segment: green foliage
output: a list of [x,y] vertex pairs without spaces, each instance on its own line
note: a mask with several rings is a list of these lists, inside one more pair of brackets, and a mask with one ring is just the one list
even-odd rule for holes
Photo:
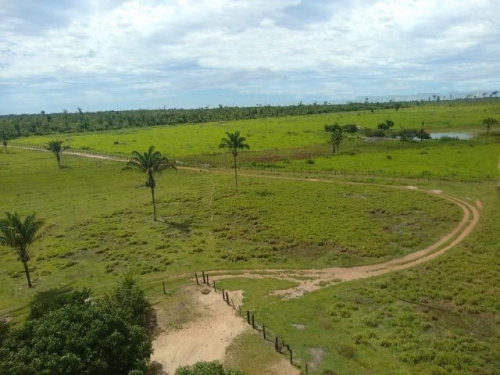
[[13,214],[6,211],[6,218],[0,220],[0,244],[10,247],[17,251],[18,258],[23,264],[29,288],[32,287],[28,266],[27,264],[30,259],[30,255],[29,248],[36,238],[38,232],[44,223],[42,219],[37,219],[35,213],[29,215],[22,221],[17,212]]
[[58,309],[68,304],[83,305],[87,299],[89,299],[92,293],[90,289],[85,288],[80,291],[74,291],[71,293],[55,293],[51,290],[37,293],[34,299],[29,303],[30,313],[28,319],[31,320],[40,318],[50,312]]
[[69,146],[64,146],[63,148],[62,144],[65,143],[61,140],[53,140],[49,142],[48,143],[46,149],[52,152],[56,158],[59,167],[61,168],[61,153],[66,150],[69,149]]
[[191,366],[183,366],[179,368],[175,371],[175,375],[245,375],[245,373],[240,371],[231,369],[225,371],[223,367],[217,360],[212,362],[199,362]]
[[490,130],[491,126],[496,125],[498,124],[498,120],[497,120],[494,118],[489,117],[485,119],[483,119],[482,124],[486,126],[487,130],[487,135],[489,135]]
[[377,128],[380,130],[387,131],[391,130],[394,125],[394,122],[390,120],[386,120],[382,123],[378,124]]
[[241,137],[239,131],[233,132],[235,133],[226,132],[227,137],[221,139],[221,144],[220,142],[219,148],[228,148],[231,152],[233,156],[234,160],[235,184],[235,189],[237,192],[238,188],[237,163],[238,150],[243,149],[250,149],[249,145],[245,143],[246,139],[245,137]]
[[30,304],[31,315],[25,324],[6,333],[0,332],[3,342],[0,348],[0,373],[15,375],[66,374],[119,375],[145,372],[152,349],[150,340],[142,326],[150,306],[143,292],[131,278],[125,278],[112,296],[101,300],[89,301],[91,291],[87,289],[57,296],[53,293],[41,294]]
[[133,157],[129,160],[127,164],[122,170],[137,169],[147,174],[145,186],[150,188],[151,190],[153,209],[153,213],[154,221],[158,220],[157,219],[156,202],[154,192],[156,185],[155,174],[167,168],[177,169],[174,165],[169,163],[168,159],[162,155],[160,151],[154,151],[155,146],[150,146],[147,152],[142,154],[137,151],[133,151]]
[[141,326],[145,326],[147,323],[148,316],[151,312],[151,306],[145,295],[144,290],[140,288],[135,280],[129,276],[125,276],[118,287],[114,291],[112,295],[106,300],[113,306],[129,321]]

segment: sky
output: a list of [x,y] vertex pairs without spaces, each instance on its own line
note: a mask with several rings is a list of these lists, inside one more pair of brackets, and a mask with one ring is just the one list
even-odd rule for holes
[[417,94],[436,94],[444,96],[461,93],[479,94],[500,89],[500,0],[159,0],[0,0],[0,114],[75,111],[79,107],[86,111],[173,108],[191,108],[223,106],[278,105],[319,102],[345,102],[366,99],[411,97]]

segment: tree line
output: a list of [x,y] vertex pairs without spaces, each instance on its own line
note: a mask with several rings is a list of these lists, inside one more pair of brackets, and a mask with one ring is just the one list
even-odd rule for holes
[[7,139],[33,135],[44,135],[54,133],[74,133],[117,129],[135,127],[146,127],[195,123],[217,122],[274,117],[294,116],[357,111],[364,110],[393,109],[397,110],[402,107],[409,107],[411,102],[397,102],[369,103],[354,102],[345,104],[334,104],[325,102],[321,104],[316,103],[310,104],[299,103],[295,105],[283,106],[260,105],[248,107],[226,106],[220,105],[214,108],[180,109],[135,110],[87,112],[78,107],[74,113],[64,110],[59,113],[47,113],[43,110],[38,114],[6,115],[0,116],[0,134],[4,134]]

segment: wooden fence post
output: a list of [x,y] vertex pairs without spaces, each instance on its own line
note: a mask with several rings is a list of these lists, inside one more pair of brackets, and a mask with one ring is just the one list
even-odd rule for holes
[[263,337],[265,341],[266,339],[266,334],[265,325],[263,325]]
[[252,328],[256,329],[255,328],[255,320],[254,315],[253,313],[251,319],[252,317]]
[[167,294],[166,291],[165,286],[165,282],[164,281],[162,282],[163,286],[163,293],[166,294]]
[[250,324],[251,324],[250,319],[250,311],[247,310],[247,323]]
[[279,351],[279,345],[278,340],[279,342],[278,336],[276,336],[275,341],[275,349],[278,353]]
[[293,365],[293,353],[291,349],[289,348],[288,347],[289,352],[290,364]]
[[209,282],[209,276],[207,273],[206,278],[206,284],[209,285],[210,285]]
[[195,271],[195,276],[197,285],[201,285],[199,283],[198,277],[196,272]]
[[226,293],[226,302],[229,306],[230,305],[230,301],[229,296],[227,290]]
[[202,271],[203,283],[207,282],[205,280],[205,275],[204,271]]
[[222,297],[224,301],[226,300],[225,297],[225,292],[223,288],[222,291]]

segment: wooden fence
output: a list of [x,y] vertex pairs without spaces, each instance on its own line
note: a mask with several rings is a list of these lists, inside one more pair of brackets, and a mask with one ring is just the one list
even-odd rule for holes
[[[223,289],[218,288],[215,280],[211,281],[208,273],[202,271],[201,274],[195,273],[195,278],[196,284],[200,286],[205,285],[213,289],[216,293],[221,294],[223,300],[227,305],[232,307],[240,317],[245,319],[250,326],[255,330],[259,332],[262,338],[273,345],[276,352],[287,356],[291,365],[295,365],[299,363],[294,362],[294,353],[289,343],[286,342],[283,337],[281,337],[271,329],[263,323],[256,320],[254,312],[248,311],[243,312],[240,306],[236,306],[228,291]],[[308,375],[309,366],[305,363],[305,374]]]

